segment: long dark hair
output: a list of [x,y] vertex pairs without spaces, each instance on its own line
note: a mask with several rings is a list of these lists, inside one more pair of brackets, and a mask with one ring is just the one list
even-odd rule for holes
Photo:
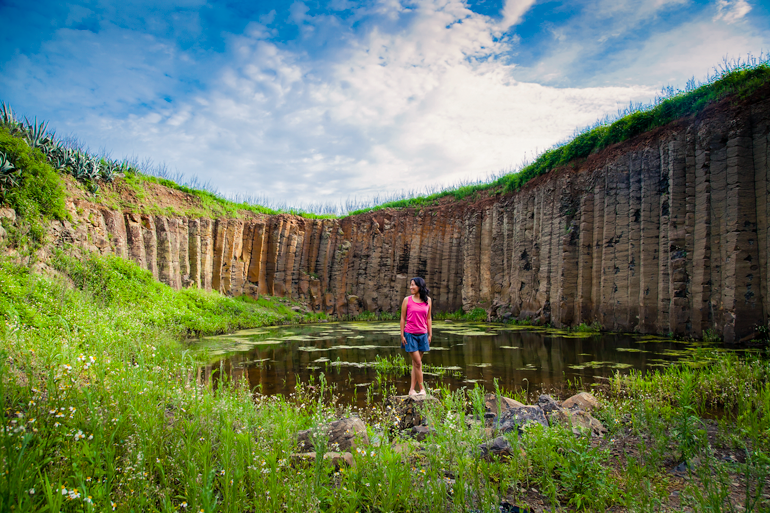
[[427,303],[428,300],[429,290],[424,279],[420,277],[415,277],[410,280],[411,283],[412,281],[420,288],[418,293],[422,301]]

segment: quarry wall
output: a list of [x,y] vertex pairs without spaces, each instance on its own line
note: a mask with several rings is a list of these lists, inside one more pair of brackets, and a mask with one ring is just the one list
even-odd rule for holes
[[313,220],[291,215],[254,216],[235,219],[198,219],[148,215],[109,209],[83,200],[71,199],[68,204],[74,222],[57,223],[52,229],[56,241],[129,258],[172,287],[199,287],[233,295],[279,295],[307,302],[314,310],[340,314],[397,310],[407,291],[409,277],[424,276],[431,289],[437,311],[483,308],[493,317],[531,318],[563,327],[596,320],[609,330],[700,336],[705,329],[714,329],[728,342],[738,341],[768,321],[770,177],[770,100],[747,103],[723,102],[699,114],[606,149],[573,166],[555,170],[527,184],[521,191],[462,201],[448,201],[419,209],[385,210],[338,219]]

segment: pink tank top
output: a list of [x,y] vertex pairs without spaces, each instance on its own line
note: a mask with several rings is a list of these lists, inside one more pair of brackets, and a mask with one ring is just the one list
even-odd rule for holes
[[412,296],[409,296],[408,301],[407,308],[406,323],[404,331],[413,334],[422,334],[427,333],[427,319],[429,306],[427,302],[419,303],[415,302]]

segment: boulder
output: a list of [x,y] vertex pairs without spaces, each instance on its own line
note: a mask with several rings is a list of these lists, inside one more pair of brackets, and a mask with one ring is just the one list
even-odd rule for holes
[[590,432],[593,437],[600,437],[607,433],[607,430],[600,421],[585,411],[575,410],[560,409],[549,414],[548,418],[552,425],[556,423],[567,426],[571,426],[572,430],[575,434],[581,434]]
[[[320,434],[324,434],[327,438],[327,446],[336,451],[347,451],[357,447],[370,445],[365,424],[360,418],[355,417],[351,417],[329,423],[316,428]],[[301,451],[311,451],[314,449],[313,444],[313,430],[304,430],[297,433],[298,444]]]
[[429,436],[436,432],[434,429],[427,426],[419,425],[411,428],[410,434],[416,441],[421,442],[425,440]]
[[555,411],[561,410],[563,408],[549,395],[544,394],[539,396],[538,405],[543,411],[547,415]]
[[599,407],[599,402],[592,394],[585,392],[581,392],[569,398],[562,403],[561,407],[573,410],[581,410],[589,412]]
[[485,395],[485,405],[488,412],[498,415],[503,413],[512,408],[517,408],[525,406],[525,405],[513,399],[497,395],[493,393],[490,393]]
[[424,417],[421,410],[429,403],[438,402],[438,399],[430,395],[422,396],[421,395],[415,396],[403,395],[401,396],[391,396],[386,403],[386,408],[390,406],[390,414],[392,418],[392,426],[399,430],[411,429],[412,427],[424,424]]
[[500,458],[507,458],[513,456],[513,449],[511,445],[505,437],[500,436],[478,446],[482,457],[487,459],[491,459],[495,457]]
[[533,423],[538,423],[547,428],[549,424],[542,409],[537,406],[523,406],[509,409],[499,417],[498,428],[501,433],[506,433],[511,431],[516,428],[521,432],[526,424]]

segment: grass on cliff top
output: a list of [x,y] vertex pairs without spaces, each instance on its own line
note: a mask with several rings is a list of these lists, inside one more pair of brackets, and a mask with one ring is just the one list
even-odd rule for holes
[[419,196],[386,203],[374,207],[351,211],[348,216],[389,208],[419,207],[435,204],[439,199],[450,196],[458,200],[479,194],[484,191],[511,192],[521,189],[527,182],[556,168],[577,162],[611,145],[622,142],[681,118],[699,113],[707,106],[730,96],[745,99],[770,81],[770,59],[761,57],[758,61],[751,59],[747,62],[724,63],[722,69],[704,84],[696,88],[691,80],[684,91],[669,90],[666,97],[649,106],[626,115],[611,123],[603,123],[580,133],[571,140],[544,152],[533,162],[516,172],[505,175],[491,182],[464,186],[424,196]]
[[[193,218],[207,217],[212,218],[239,218],[242,212],[271,215],[286,214],[291,214],[310,219],[317,219],[334,218],[334,215],[325,215],[293,209],[284,210],[268,208],[260,205],[243,202],[232,201],[223,197],[215,192],[179,184],[169,179],[142,173],[135,170],[122,177],[116,177],[115,183],[118,187],[122,184],[133,190],[139,202],[131,203],[121,198],[116,191],[108,191],[106,186],[95,199],[111,206],[129,209],[134,212],[175,216],[180,215]],[[185,193],[195,198],[200,204],[196,206],[160,209],[151,202],[141,201],[146,198],[151,199],[150,184],[155,184]]]
[[[768,360],[716,352],[708,364],[697,368],[675,367],[651,374],[616,375],[606,386],[601,408],[594,413],[610,431],[601,439],[575,435],[568,426],[541,427],[538,423],[502,434],[510,447],[511,458],[482,458],[478,446],[490,440],[483,426],[465,414],[484,415],[483,388],[452,390],[431,382],[437,400],[424,411],[432,432],[421,445],[391,428],[399,419],[383,406],[362,412],[372,444],[352,451],[355,466],[337,468],[321,455],[332,448],[320,431],[312,434],[318,458],[297,459],[296,433],[351,413],[337,401],[320,373],[312,388],[298,383],[294,395],[265,397],[226,379],[199,381],[201,361],[179,342],[190,333],[212,333],[276,321],[282,317],[248,303],[199,291],[175,291],[154,282],[148,273],[121,259],[96,257],[80,262],[60,254],[53,261],[66,280],[50,281],[2,258],[0,265],[0,512],[202,512],[374,512],[497,511],[502,499],[529,510],[606,511],[611,508],[632,511],[768,511],[764,491],[770,460],[770,366]],[[725,409],[724,419],[708,424],[700,417],[712,406]],[[393,391],[380,373],[372,387]],[[672,471],[682,461],[686,480]]]

